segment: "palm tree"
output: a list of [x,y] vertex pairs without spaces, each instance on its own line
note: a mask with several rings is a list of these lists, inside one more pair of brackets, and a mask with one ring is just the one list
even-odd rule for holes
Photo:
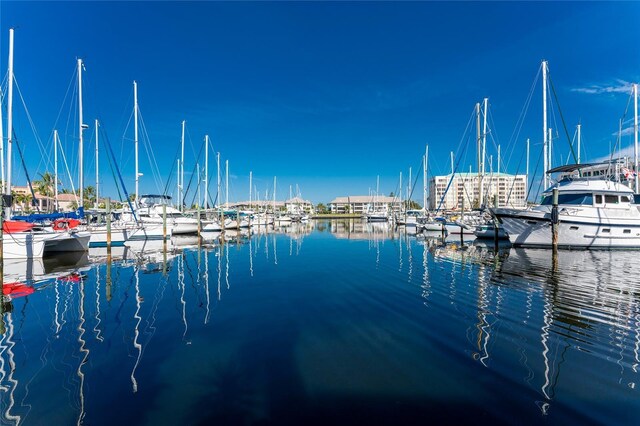
[[[54,193],[55,178],[50,172],[45,172],[44,174],[40,174],[41,179],[37,180],[33,182],[35,189],[40,195],[47,197],[53,197]],[[51,207],[51,203],[47,203],[48,206]]]
[[95,201],[95,188],[92,186],[87,186],[84,190],[84,196],[85,200],[91,202]]

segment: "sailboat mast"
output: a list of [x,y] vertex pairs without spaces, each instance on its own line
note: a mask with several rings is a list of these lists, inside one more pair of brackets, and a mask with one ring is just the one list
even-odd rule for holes
[[543,168],[543,175],[544,189],[548,188],[549,182],[547,172],[549,166],[547,153],[548,149],[547,110],[547,62],[543,60],[542,65],[543,91],[543,157],[544,161]]
[[220,153],[218,152],[216,156],[217,162],[217,201],[219,207],[221,201],[220,196],[221,185],[220,164]]
[[55,211],[57,212],[59,208],[58,199],[58,154],[57,150],[58,146],[58,131],[54,129],[54,195]]
[[498,145],[498,149],[497,166],[497,171],[498,177],[500,173],[501,161],[501,147],[502,146]]
[[181,152],[180,175],[180,211],[183,211],[184,199],[184,154],[185,132],[185,127],[186,121],[184,120],[182,121],[181,144]]
[[273,199],[273,210],[275,216],[276,208],[276,186],[277,180],[275,175],[274,177],[274,182]]
[[84,207],[84,185],[83,162],[83,131],[84,127],[83,122],[82,89],[82,60],[78,58],[77,63],[78,71],[78,103],[79,125],[79,194],[80,198],[79,203],[79,207]]
[[205,197],[204,201],[204,205],[205,211],[208,207],[208,154],[209,136],[205,134],[205,184],[204,197]]
[[428,162],[428,144],[426,147],[424,159],[423,170],[423,210],[427,211],[427,176],[428,170],[427,172]]
[[[0,108],[0,162],[1,182],[0,193],[4,194],[5,190],[4,190],[6,182],[5,175],[5,170],[4,147],[4,137],[3,133],[2,114],[2,108]],[[0,100],[2,97],[2,91],[0,88]]]
[[412,176],[412,167],[410,167],[409,170],[409,180],[407,190],[407,196],[406,198],[410,206],[411,203],[412,193],[412,187],[413,183]]
[[249,210],[251,210],[252,204],[252,171],[250,171],[249,180]]
[[552,132],[552,128],[548,128],[548,136],[547,140],[548,150],[547,148],[548,156],[547,166],[550,170],[553,166],[552,165],[552,158],[553,142],[552,137],[553,133]]
[[454,163],[454,153],[452,150],[450,153],[451,170],[451,174],[454,175],[455,170]]
[[480,103],[476,103],[476,127],[477,149],[477,166],[478,180],[479,192],[478,199],[479,205],[482,205],[483,196],[482,179],[482,151],[481,144],[482,140],[481,135],[480,107]]
[[577,127],[577,164],[580,164],[581,160],[581,124],[578,124]]
[[134,138],[135,160],[135,202],[136,206],[138,205],[139,195],[139,149],[138,126],[138,110],[137,87],[137,82],[135,81],[133,82],[134,92]]
[[637,194],[639,191],[639,185],[640,183],[638,173],[638,85],[635,83],[633,87],[634,91],[634,163],[635,185],[634,192]]
[[[525,197],[528,192],[529,182],[529,173],[530,153],[530,140],[531,139],[527,138],[526,145],[526,176],[525,193]],[[527,201],[525,198],[525,206]]]
[[225,162],[225,207],[228,208],[229,204],[228,198],[229,190],[229,163],[227,159]]
[[[12,120],[13,112],[13,57],[14,35],[14,30],[12,27],[9,31],[9,48],[8,71],[8,84],[7,117],[7,137],[8,141],[7,148],[7,180],[5,190],[5,194],[10,195],[11,193],[12,165],[12,128],[13,124]],[[9,218],[11,209],[12,206],[6,206],[6,217]]]
[[398,196],[399,202],[402,207],[402,173],[400,170],[399,177],[399,186],[400,190]]
[[[486,168],[485,169],[486,153],[486,141],[488,129],[487,119],[488,115],[488,98],[484,98],[483,103],[483,138],[482,147],[481,164],[482,166],[481,186],[484,186],[484,179]],[[481,206],[483,203],[483,199],[481,199],[480,202]]]
[[[98,208],[99,200],[99,152],[98,141],[99,135],[98,128],[99,124],[97,118],[95,121],[95,153],[96,159],[95,178],[96,184],[95,193],[96,200],[93,208]],[[136,193],[137,198],[137,192]]]

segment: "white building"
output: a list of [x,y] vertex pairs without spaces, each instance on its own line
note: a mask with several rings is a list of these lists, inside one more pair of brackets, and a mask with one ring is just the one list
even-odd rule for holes
[[313,204],[309,201],[303,199],[299,197],[294,197],[285,201],[285,208],[288,214],[295,214],[293,215],[302,214],[314,214],[315,210]]
[[[433,211],[437,209],[444,210],[461,210],[464,199],[464,210],[480,207],[481,204],[494,206],[494,195],[498,196],[497,202],[499,207],[507,207],[522,208],[526,207],[527,185],[527,175],[514,175],[502,173],[494,173],[490,175],[485,175],[483,179],[476,173],[456,173],[452,178],[451,174],[443,176],[433,176],[429,183],[429,209]],[[482,198],[485,202],[480,204],[480,182],[482,182]]]
[[360,214],[364,215],[368,210],[372,210],[374,207],[379,206],[387,205],[390,210],[394,212],[400,212],[401,208],[401,204],[398,198],[386,196],[352,196],[338,197],[329,203],[330,213],[343,213]]

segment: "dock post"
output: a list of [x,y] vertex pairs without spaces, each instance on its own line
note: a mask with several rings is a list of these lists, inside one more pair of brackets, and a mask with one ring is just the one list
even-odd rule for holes
[[[2,269],[3,265],[3,257],[4,259],[3,250],[3,246],[4,234],[3,230],[4,226],[4,199],[0,194],[0,269]],[[1,292],[0,295],[2,294]]]
[[[494,226],[494,250],[497,255],[499,248],[499,241],[498,222],[495,218],[493,222]],[[493,202],[494,208],[498,208],[498,195],[494,193]]]
[[110,252],[111,246],[111,202],[110,197],[107,197],[106,202],[106,230],[107,234],[106,237],[107,251]]
[[464,196],[463,196],[461,204],[461,212],[460,231],[461,231],[460,238],[460,245],[464,247],[464,229],[463,225],[464,221],[464,211],[465,205]]
[[110,248],[108,247],[107,251],[106,268],[106,276],[105,283],[106,281],[105,293],[107,302],[110,302],[112,298],[112,288],[111,267],[112,261]]
[[200,246],[201,240],[201,209],[199,204],[198,202],[197,209],[197,229],[198,243]]
[[553,189],[552,196],[552,208],[551,215],[552,237],[552,247],[555,251],[558,247],[558,225],[559,219],[558,214],[559,216],[558,209],[558,189],[557,187]]
[[167,231],[167,221],[166,208],[166,204],[163,204],[162,207],[162,213],[163,233],[163,239],[166,243]]

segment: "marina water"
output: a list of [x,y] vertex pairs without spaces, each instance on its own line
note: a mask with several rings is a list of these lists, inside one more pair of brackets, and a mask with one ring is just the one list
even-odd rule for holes
[[638,253],[634,251],[560,251],[555,258],[550,251],[502,248],[495,254],[493,244],[415,235],[389,225],[344,221],[315,221],[246,235],[230,235],[223,244],[213,239],[198,247],[192,240],[178,241],[165,253],[158,247],[113,248],[109,263],[104,248],[75,259],[32,260],[5,266],[5,290],[0,337],[0,372],[1,424],[195,424],[242,425],[483,423],[634,424],[640,412],[640,293]]

